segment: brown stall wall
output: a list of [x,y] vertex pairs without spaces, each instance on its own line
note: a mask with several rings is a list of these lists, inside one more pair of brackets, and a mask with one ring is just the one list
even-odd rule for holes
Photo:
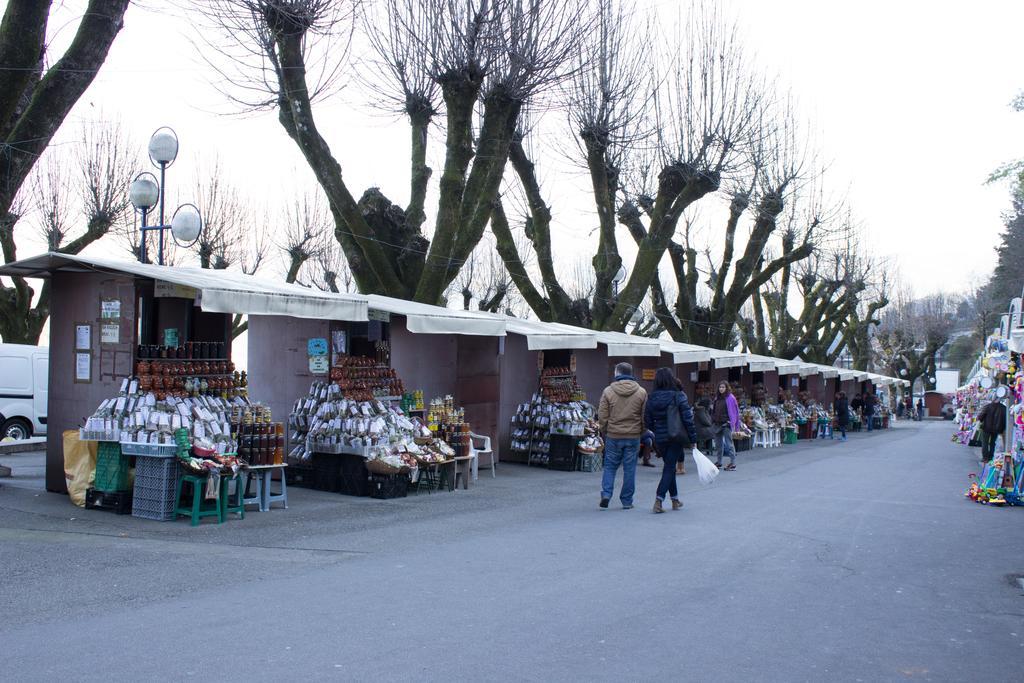
[[[642,387],[649,393],[653,391],[653,375],[658,368],[666,366],[671,367],[671,357],[663,354],[661,357],[637,357],[622,359],[612,359],[615,360],[624,360],[631,363],[634,369],[634,375],[637,379]],[[651,377],[651,379],[644,379],[644,373],[645,369]]]
[[[699,371],[699,363],[674,364],[673,368],[678,379],[682,382],[684,391],[691,402],[694,402],[696,382],[690,378]],[[670,357],[669,362],[672,362]]]
[[502,338],[494,337],[458,336],[457,341],[456,387],[455,396],[456,403],[464,408],[466,417],[474,433],[490,437],[492,441],[492,449],[497,440],[498,434],[500,386],[499,377],[499,348]]
[[498,438],[492,441],[492,445],[501,460],[510,461],[524,461],[512,456],[509,449],[510,441],[510,421],[520,403],[528,401],[538,387],[537,352],[528,350],[526,337],[519,335],[509,335],[504,338],[503,352],[499,357],[499,402],[496,432]]
[[[123,378],[131,375],[135,337],[135,286],[132,279],[99,273],[58,273],[54,274],[51,284],[52,293],[50,310],[48,423],[46,467],[46,489],[53,492],[66,493],[63,460],[63,430],[77,429],[104,399],[117,395]],[[75,383],[75,323],[92,323],[91,344],[91,383]],[[115,299],[121,302],[120,336],[120,344],[100,344],[100,299]]]
[[307,345],[309,338],[329,338],[329,321],[277,316],[250,316],[248,332],[248,375],[250,400],[270,406],[274,420],[286,422],[296,399],[307,394],[311,384],[316,379],[328,380],[326,375],[313,376],[309,371]]
[[429,404],[431,398],[449,395],[455,396],[457,388],[457,360],[459,336],[443,334],[414,334],[407,330],[404,316],[392,315],[390,324],[391,346],[391,362],[403,382],[406,391],[422,390],[425,404]]
[[630,358],[614,357],[609,357],[607,353],[607,347],[599,344],[596,349],[584,349],[575,351],[577,380],[581,388],[585,392],[587,401],[596,407],[605,388],[609,385],[613,378],[615,365],[620,362],[630,362]]

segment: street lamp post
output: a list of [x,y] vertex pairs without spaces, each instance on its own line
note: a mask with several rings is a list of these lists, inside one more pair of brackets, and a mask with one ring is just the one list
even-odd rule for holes
[[[139,261],[145,263],[147,259],[147,233],[156,230],[159,236],[158,249],[158,265],[164,265],[164,231],[169,230],[176,243],[183,247],[190,247],[196,242],[202,229],[202,220],[198,209],[194,204],[188,203],[178,206],[169,225],[165,221],[165,186],[166,170],[175,161],[178,151],[178,140],[173,130],[163,126],[152,135],[148,147],[150,160],[160,171],[159,181],[149,172],[140,173],[132,182],[129,193],[132,204],[141,216]],[[148,225],[149,213],[159,204],[159,224]]]

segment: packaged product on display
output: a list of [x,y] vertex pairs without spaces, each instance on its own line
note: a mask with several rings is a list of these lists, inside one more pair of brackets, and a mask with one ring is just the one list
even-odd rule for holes
[[190,441],[199,440],[211,450],[219,454],[236,452],[237,444],[233,434],[231,417],[234,411],[249,405],[246,398],[241,395],[228,399],[217,396],[188,396],[164,395],[162,399],[153,391],[143,391],[137,378],[123,380],[121,395],[104,400],[80,429],[80,438],[84,440],[119,441],[126,454],[156,454],[162,446],[164,450],[176,448],[175,432],[184,428]]

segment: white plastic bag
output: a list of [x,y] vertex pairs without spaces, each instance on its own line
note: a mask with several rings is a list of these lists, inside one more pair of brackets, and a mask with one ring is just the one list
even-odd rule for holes
[[699,478],[702,484],[709,485],[715,480],[719,473],[718,467],[698,449],[693,448],[693,458],[696,464]]

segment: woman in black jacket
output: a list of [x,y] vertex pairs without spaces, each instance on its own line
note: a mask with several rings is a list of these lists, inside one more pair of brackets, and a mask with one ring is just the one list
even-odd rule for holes
[[715,430],[711,414],[712,404],[711,400],[705,395],[703,391],[698,390],[696,401],[693,407],[694,421],[697,434],[696,447],[709,457],[713,449],[713,442]]
[[[663,501],[666,493],[672,498],[672,510],[677,510],[683,506],[678,497],[676,481],[676,464],[683,452],[683,448],[697,441],[697,436],[693,420],[693,415],[684,392],[678,390],[676,379],[670,368],[659,368],[655,376],[653,392],[648,396],[644,414],[645,426],[654,432],[656,446],[663,459],[663,472],[658,486],[653,512],[658,513],[664,512]],[[685,434],[683,439],[671,439],[669,432],[669,410],[677,411]]]
[[837,425],[841,433],[841,441],[847,441],[847,427],[849,423],[849,404],[845,392],[840,392],[835,399],[833,408],[836,416]]

